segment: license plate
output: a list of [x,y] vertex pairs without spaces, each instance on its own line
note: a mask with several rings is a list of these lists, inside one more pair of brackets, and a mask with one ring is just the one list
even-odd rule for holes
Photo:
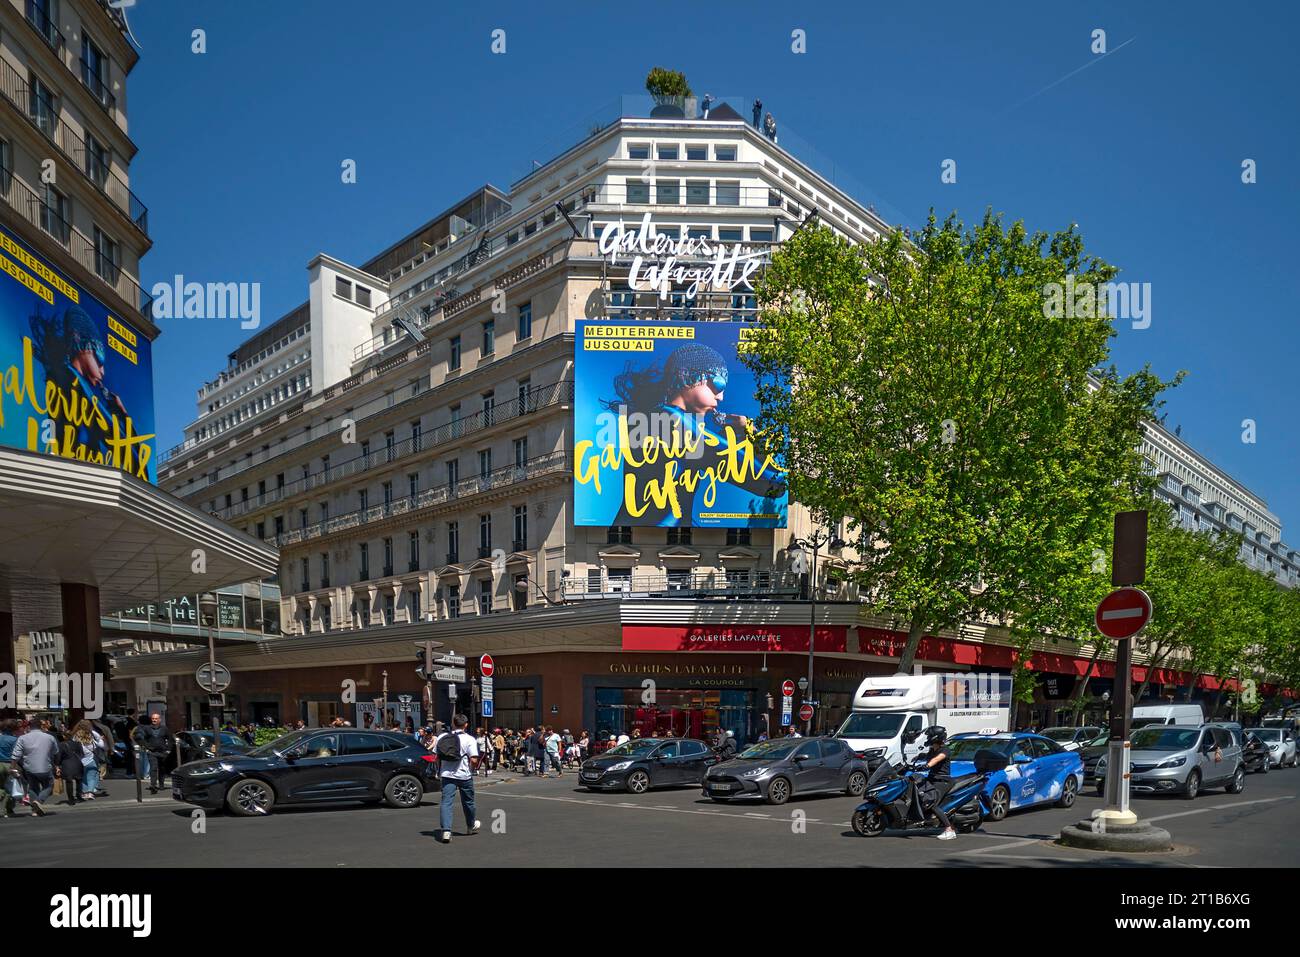
[[600,778],[601,776],[599,773],[583,772],[581,776],[583,779],[590,780],[595,780]]
[[732,785],[728,783],[713,783],[711,782],[707,785],[710,790],[727,791],[732,790]]
[[178,787],[174,786],[172,789],[172,795],[174,799],[183,799],[182,790]]

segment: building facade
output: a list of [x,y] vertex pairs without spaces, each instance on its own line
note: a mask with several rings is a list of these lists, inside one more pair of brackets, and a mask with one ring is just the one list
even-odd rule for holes
[[[159,468],[164,489],[280,549],[281,641],[228,651],[238,721],[257,715],[319,723],[354,707],[339,690],[351,685],[363,700],[424,690],[414,673],[414,642],[430,637],[459,654],[492,653],[497,663],[493,723],[514,726],[540,721],[597,732],[734,729],[745,741],[770,728],[781,682],[807,673],[809,643],[815,644],[816,726],[836,726],[863,675],[893,672],[900,634],[892,623],[870,617],[837,573],[853,555],[835,548],[818,556],[814,606],[807,598],[809,515],[790,502],[784,528],[582,524],[573,508],[579,323],[746,322],[756,314],[752,286],[723,271],[758,264],[812,216],[853,242],[871,242],[888,226],[723,103],[703,116],[690,104],[675,116],[628,110],[504,191],[486,185],[366,262],[353,266],[320,253],[308,265],[308,300],[232,354],[226,369],[198,392],[198,416]],[[928,639],[920,659],[927,668],[1010,667],[1008,636],[994,627],[972,626]],[[182,722],[195,716],[203,698],[192,681],[195,653],[173,652],[126,662],[128,674],[169,676],[168,705]],[[1087,660],[1085,648],[1068,655],[1043,643],[1038,667],[1073,672]],[[441,685],[426,708],[443,717],[451,706]]]

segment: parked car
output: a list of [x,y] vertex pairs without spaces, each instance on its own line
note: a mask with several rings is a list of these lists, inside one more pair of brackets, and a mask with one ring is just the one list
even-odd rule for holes
[[826,736],[810,738],[779,738],[758,743],[748,748],[735,758],[710,767],[704,778],[703,793],[714,801],[723,802],[740,797],[759,797],[771,804],[782,805],[793,796],[837,792],[856,797],[864,792],[868,778],[868,766],[842,738]]
[[1044,728],[1039,734],[1056,742],[1066,750],[1076,750],[1081,748],[1084,744],[1093,740],[1101,733],[1102,729],[1096,726],[1071,727],[1065,726]]
[[1096,767],[1101,758],[1107,753],[1110,737],[1109,730],[1102,729],[1099,734],[1090,740],[1085,742],[1077,750],[1083,762],[1084,776],[1084,785],[1095,782]]
[[1297,743],[1295,737],[1287,729],[1276,727],[1261,727],[1253,730],[1269,748],[1271,764],[1276,767],[1295,767],[1297,763]]
[[980,750],[989,750],[1008,759],[1006,767],[989,774],[985,787],[990,820],[1000,821],[1011,811],[1047,802],[1063,807],[1072,806],[1083,783],[1083,762],[1078,750],[1067,750],[1055,741],[1038,734],[1018,732],[1012,733],[955,735],[948,744],[953,778],[975,773],[975,757]]
[[[1227,728],[1213,725],[1187,726],[1160,726],[1143,727],[1132,732],[1130,739],[1130,788],[1133,793],[1178,793],[1189,800],[1195,798],[1204,788],[1223,787],[1230,793],[1239,793],[1244,789],[1245,770],[1240,748]],[[1107,758],[1103,757],[1097,768],[1097,789],[1099,794],[1104,792]]]
[[1134,705],[1132,712],[1131,728],[1135,729],[1155,724],[1166,725],[1181,725],[1191,727],[1200,726],[1206,719],[1200,704],[1145,704]]
[[210,809],[225,808],[240,816],[265,815],[276,806],[344,801],[383,802],[394,808],[418,807],[425,792],[437,788],[435,755],[407,735],[349,728],[297,730],[242,754],[222,755],[183,764],[172,773],[172,796],[176,800]]
[[579,772],[579,784],[591,790],[624,790],[634,794],[641,794],[653,787],[690,785],[699,787],[707,768],[718,761],[718,757],[705,741],[683,738],[639,738],[610,749],[582,763]]
[[1248,773],[1269,773],[1272,762],[1268,745],[1253,729],[1245,734],[1242,752],[1243,766]]

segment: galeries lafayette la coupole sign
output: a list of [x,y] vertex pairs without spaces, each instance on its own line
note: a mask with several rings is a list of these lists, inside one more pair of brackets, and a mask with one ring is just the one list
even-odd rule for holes
[[[598,239],[598,250],[611,266],[629,266],[628,285],[634,291],[654,291],[664,300],[674,293],[682,293],[687,300],[694,299],[701,286],[730,292],[738,287],[752,288],[751,276],[768,260],[768,251],[746,251],[743,243],[721,243],[710,238],[694,237],[675,238],[658,232],[647,213],[637,226],[628,226],[621,222],[605,224]],[[705,265],[700,260],[712,260]]]

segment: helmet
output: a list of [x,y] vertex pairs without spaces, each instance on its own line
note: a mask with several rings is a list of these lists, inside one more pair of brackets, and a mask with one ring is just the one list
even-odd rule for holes
[[934,745],[944,743],[947,737],[947,733],[945,728],[941,726],[933,726],[925,730],[925,735],[926,745],[933,747]]

